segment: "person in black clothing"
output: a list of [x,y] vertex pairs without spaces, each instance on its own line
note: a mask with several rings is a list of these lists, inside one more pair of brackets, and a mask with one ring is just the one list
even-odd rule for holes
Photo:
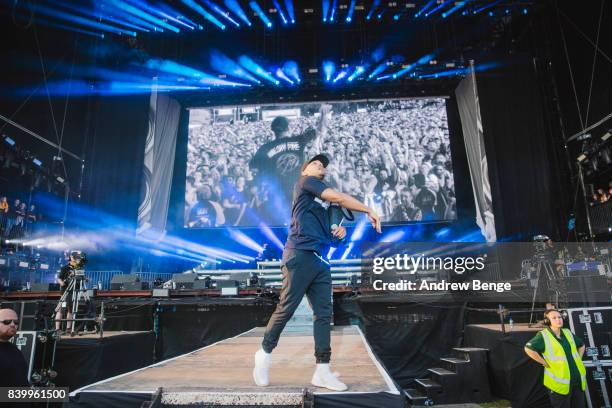
[[294,188],[291,226],[282,256],[281,267],[283,283],[279,302],[267,325],[261,348],[255,355],[254,382],[261,387],[269,385],[268,372],[271,360],[271,352],[276,346],[283,329],[306,294],[313,310],[316,369],[312,379],[312,385],[342,392],[348,388],[330,370],[329,364],[331,355],[330,336],[330,328],[332,309],[331,299],[332,283],[329,263],[323,256],[333,238],[342,239],[346,236],[346,228],[334,224],[330,226],[328,209],[332,202],[350,210],[366,213],[376,231],[381,232],[380,217],[374,210],[352,197],[328,187],[323,181],[329,160],[326,156],[319,154],[302,166],[301,176]]
[[14,344],[8,341],[16,335],[18,327],[18,317],[15,311],[11,309],[0,309],[0,387],[29,387],[27,375],[28,369],[26,361],[22,353]]
[[273,189],[280,190],[278,196],[285,201],[271,200],[270,207],[267,212],[272,219],[268,220],[280,225],[281,221],[279,212],[279,208],[285,207],[287,203],[291,203],[292,193],[292,188],[299,176],[299,170],[304,160],[304,151],[307,145],[321,140],[326,131],[328,115],[331,109],[331,105],[322,105],[320,109],[320,118],[318,129],[309,128],[299,135],[291,136],[289,129],[289,120],[283,116],[278,116],[271,122],[271,129],[274,133],[275,139],[261,146],[249,163],[250,168],[257,171],[256,184],[266,183],[271,185]]
[[436,194],[429,189],[426,184],[426,179],[424,175],[420,174],[415,174],[415,185],[419,190],[415,197],[414,203],[416,207],[421,210],[422,220],[426,221],[435,219]]
[[[62,295],[65,293],[74,277],[74,270],[77,269],[78,261],[71,253],[68,264],[64,265],[61,269],[56,282],[59,283]],[[72,310],[73,304],[72,294],[70,292],[66,298],[66,303],[65,307],[67,311],[66,315],[68,320],[67,323],[67,332],[71,330],[72,322],[69,320],[73,318]],[[64,308],[60,308],[56,314],[56,331],[61,329],[61,320],[63,315],[62,310]]]

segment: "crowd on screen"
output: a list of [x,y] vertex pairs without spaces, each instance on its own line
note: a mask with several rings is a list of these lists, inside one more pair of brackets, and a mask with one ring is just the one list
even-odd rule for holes
[[0,236],[3,240],[12,239],[20,239],[29,236],[35,231],[39,216],[36,206],[31,203],[29,207],[26,203],[17,198],[11,201],[5,196],[0,196]]
[[[445,104],[443,99],[415,99],[411,100],[352,103],[332,103],[331,119],[327,121],[325,131],[305,149],[304,156],[309,157],[322,151],[332,159],[327,171],[326,182],[331,186],[356,197],[377,210],[383,221],[397,222],[452,219],[456,218],[456,205]],[[273,204],[274,189],[256,183],[256,170],[248,165],[260,145],[274,139],[269,121],[257,120],[249,116],[228,122],[213,120],[211,115],[209,123],[204,126],[190,128],[187,169],[185,220],[188,227],[207,227],[225,225],[256,225],[259,219],[267,220],[267,213],[276,213],[284,210]],[[297,135],[318,127],[317,104],[302,105],[300,119],[290,119],[290,135]],[[209,216],[195,217],[195,209]],[[289,203],[285,203],[284,211],[290,212]]]

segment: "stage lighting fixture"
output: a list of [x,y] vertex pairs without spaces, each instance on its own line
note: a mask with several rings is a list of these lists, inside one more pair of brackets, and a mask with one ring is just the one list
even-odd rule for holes
[[414,17],[417,18],[418,18],[425,12],[433,5],[436,3],[436,0],[431,0],[417,12]]
[[334,73],[336,68],[334,62],[330,61],[323,61],[323,72],[325,75],[325,81],[327,82],[331,81],[331,78]]
[[13,146],[17,143],[14,140],[9,137],[5,135],[3,135],[3,138],[4,142],[11,146]]
[[350,0],[349,8],[348,11],[347,16],[345,21],[349,24],[352,20],[355,8],[356,0]]
[[42,166],[42,162],[38,159],[37,158],[33,158],[32,161],[36,166],[40,167]]
[[257,14],[262,21],[266,27],[270,28],[272,27],[272,23],[256,1],[254,0],[253,0],[249,2],[249,5],[253,11]]

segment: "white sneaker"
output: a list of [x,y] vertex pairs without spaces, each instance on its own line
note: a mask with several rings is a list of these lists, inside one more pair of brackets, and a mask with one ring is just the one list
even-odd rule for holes
[[344,391],[349,388],[337,378],[337,373],[333,373],[331,372],[329,364],[318,364],[312,378],[311,383],[316,386],[329,389],[335,391]]
[[266,353],[263,349],[259,349],[255,354],[255,366],[253,370],[253,378],[256,385],[261,386],[269,386],[269,377],[268,373],[271,362],[271,353]]

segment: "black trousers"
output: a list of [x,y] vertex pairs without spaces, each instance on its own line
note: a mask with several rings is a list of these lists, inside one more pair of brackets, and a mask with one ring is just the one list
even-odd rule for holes
[[549,397],[551,402],[552,408],[585,408],[585,393],[582,389],[580,385],[572,385],[569,394],[565,395],[558,394],[548,389]]
[[290,319],[305,294],[313,310],[315,351],[316,363],[329,363],[331,354],[330,337],[330,330],[332,311],[332,303],[331,299],[332,293],[330,266],[323,258],[313,251],[293,249],[286,249],[283,254],[283,258],[281,266],[283,281],[279,302],[268,323],[262,343],[262,349],[269,354],[277,346],[279,338],[286,324]]

